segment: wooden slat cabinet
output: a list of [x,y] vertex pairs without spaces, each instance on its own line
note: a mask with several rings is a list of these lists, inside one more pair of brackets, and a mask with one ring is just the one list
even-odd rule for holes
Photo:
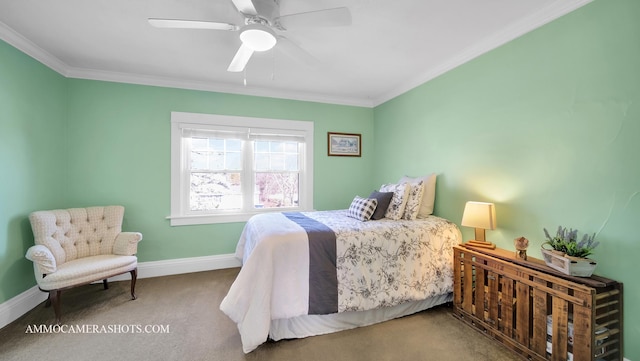
[[546,266],[542,260],[530,258],[526,261],[515,258],[514,252],[499,249],[491,250],[455,246],[454,251],[454,315],[515,351],[525,359],[562,361],[567,360],[583,361],[588,360],[623,360],[622,313],[623,288],[621,283],[601,277],[582,278],[566,276]]

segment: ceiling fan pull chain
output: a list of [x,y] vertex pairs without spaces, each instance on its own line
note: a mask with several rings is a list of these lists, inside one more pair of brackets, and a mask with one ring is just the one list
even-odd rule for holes
[[247,83],[246,76],[246,66],[243,70],[243,79],[244,77],[243,82],[243,83],[246,88]]
[[276,58],[276,57],[274,52],[272,52],[272,71],[270,79],[272,81],[274,81],[275,77]]

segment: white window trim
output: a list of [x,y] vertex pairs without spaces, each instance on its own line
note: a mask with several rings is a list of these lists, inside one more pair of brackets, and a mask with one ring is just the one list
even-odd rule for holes
[[299,206],[294,210],[305,211],[313,210],[313,154],[314,124],[310,121],[301,121],[233,116],[177,112],[171,112],[171,215],[166,218],[170,220],[170,226],[239,222],[247,221],[252,215],[268,212],[280,212],[288,209],[273,209],[248,212],[237,212],[225,214],[187,215],[181,202],[182,174],[186,165],[184,157],[181,128],[188,124],[205,128],[213,126],[218,127],[232,126],[239,127],[249,127],[265,129],[282,129],[302,131],[305,135],[306,150],[303,156],[302,175],[300,181],[302,190],[299,195]]

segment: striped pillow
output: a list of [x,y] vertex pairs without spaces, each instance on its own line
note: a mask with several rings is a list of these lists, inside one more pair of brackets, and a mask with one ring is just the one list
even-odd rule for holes
[[377,200],[372,198],[364,198],[356,196],[349,207],[347,215],[352,218],[362,221],[366,221],[370,220],[377,206]]

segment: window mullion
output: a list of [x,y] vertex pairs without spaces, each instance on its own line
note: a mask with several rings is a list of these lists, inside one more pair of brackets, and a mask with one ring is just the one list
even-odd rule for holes
[[181,205],[182,213],[185,214],[190,213],[190,203],[191,181],[191,145],[190,136],[182,137],[182,144],[183,152],[181,162]]
[[242,152],[243,156],[242,175],[243,203],[243,209],[246,211],[253,211],[254,206],[255,186],[254,144],[252,140],[244,140],[242,143]]
[[297,205],[303,209],[307,207],[306,195],[304,191],[307,189],[306,178],[304,175],[308,174],[307,173],[305,158],[306,145],[303,143],[298,143],[298,167],[299,189],[300,190],[298,200],[299,204]]

